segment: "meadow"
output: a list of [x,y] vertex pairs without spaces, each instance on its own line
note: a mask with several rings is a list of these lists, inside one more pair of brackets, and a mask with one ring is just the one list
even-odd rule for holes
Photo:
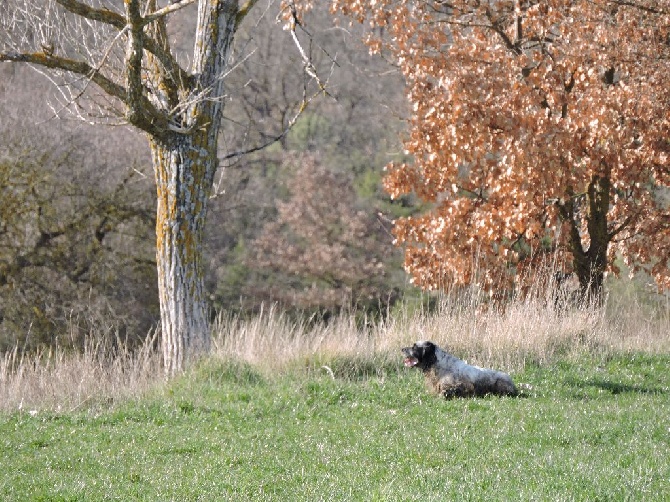
[[[666,500],[670,491],[670,310],[663,302],[652,305],[622,295],[603,308],[562,310],[537,300],[518,302],[502,310],[485,310],[476,302],[444,300],[437,312],[395,315],[368,327],[347,315],[327,324],[292,320],[272,309],[250,320],[221,316],[214,327],[215,350],[176,379],[164,381],[154,343],[132,353],[93,340],[80,355],[53,350],[23,358],[16,352],[6,354],[0,363],[0,498],[10,500]],[[399,347],[419,339],[432,339],[474,364],[508,370],[523,390],[522,397],[444,400],[428,394],[419,371],[403,368]]]

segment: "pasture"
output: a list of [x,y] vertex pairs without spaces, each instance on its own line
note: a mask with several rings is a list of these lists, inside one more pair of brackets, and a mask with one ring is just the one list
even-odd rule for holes
[[[214,353],[174,380],[163,381],[153,352],[111,355],[93,345],[81,355],[45,353],[37,360],[4,358],[0,367],[2,406],[0,417],[0,489],[3,500],[564,500],[666,500],[670,489],[670,385],[667,319],[663,311],[637,316],[618,310],[560,313],[520,306],[495,315],[448,308],[436,314],[401,317],[361,331],[350,318],[319,326],[294,323],[273,311],[253,320],[219,319]],[[420,372],[403,367],[399,346],[418,338],[431,338],[476,364],[505,369],[524,390],[521,398],[442,399],[428,395]]]

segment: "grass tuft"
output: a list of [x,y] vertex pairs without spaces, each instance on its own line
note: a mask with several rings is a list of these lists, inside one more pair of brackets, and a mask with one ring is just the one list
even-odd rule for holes
[[131,351],[121,340],[102,339],[93,332],[87,339],[81,352],[55,347],[28,354],[21,354],[17,348],[0,356],[0,411],[20,410],[35,413],[41,410],[51,410],[57,412],[71,412],[82,408],[89,409],[108,406],[113,403],[140,396],[155,386],[163,384],[160,354],[157,348],[157,334],[150,333],[141,347]]
[[212,385],[230,384],[241,385],[254,385],[262,383],[264,379],[260,372],[253,366],[250,363],[233,359],[227,359],[208,357],[199,361],[192,370],[188,372],[186,378]]
[[371,378],[383,378],[388,375],[396,374],[403,368],[399,364],[397,354],[386,352],[376,352],[368,355],[362,354],[319,354],[310,359],[304,361],[304,368],[308,374],[325,374],[334,379],[357,380],[363,380]]

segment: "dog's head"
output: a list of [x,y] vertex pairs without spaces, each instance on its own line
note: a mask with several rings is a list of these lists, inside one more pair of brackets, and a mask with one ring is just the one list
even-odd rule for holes
[[401,350],[405,356],[404,364],[408,367],[417,367],[423,370],[427,369],[434,365],[437,361],[436,351],[437,347],[435,344],[429,341],[418,341],[411,347],[404,347]]

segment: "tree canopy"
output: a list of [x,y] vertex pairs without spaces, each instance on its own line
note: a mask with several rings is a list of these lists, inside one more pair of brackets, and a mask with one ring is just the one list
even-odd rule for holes
[[411,105],[405,149],[413,161],[387,165],[386,189],[395,197],[412,192],[432,205],[425,214],[395,220],[396,243],[406,246],[405,266],[417,284],[428,289],[440,288],[445,281],[476,282],[488,287],[509,283],[520,270],[551,254],[559,265],[578,274],[582,292],[600,294],[605,271],[616,271],[614,260],[618,254],[635,270],[649,270],[660,287],[670,287],[670,215],[667,190],[670,179],[670,2],[647,0],[452,1],[336,0],[335,9],[373,27],[366,41],[374,52],[383,53],[397,63],[405,76],[407,97]]

